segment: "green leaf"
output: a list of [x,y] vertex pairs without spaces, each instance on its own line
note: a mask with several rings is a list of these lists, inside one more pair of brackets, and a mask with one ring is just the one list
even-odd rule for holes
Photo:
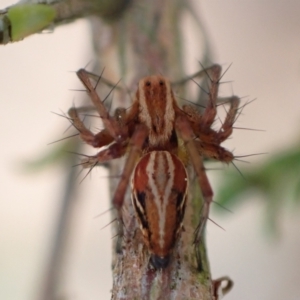
[[17,41],[22,39],[34,33],[39,32],[48,26],[53,22],[56,15],[55,9],[47,5],[39,4],[24,4],[22,5],[18,5],[10,8],[7,14],[11,24],[11,36],[13,41]]
[[265,218],[267,226],[270,232],[276,233],[277,227],[280,220],[281,212],[284,211],[284,206],[293,204],[300,205],[300,146],[296,145],[289,149],[270,158],[262,165],[258,167],[247,168],[241,170],[245,180],[236,172],[227,172],[223,177],[222,183],[216,196],[215,201],[230,209],[236,204],[249,199],[248,194],[260,194],[264,196],[266,211]]

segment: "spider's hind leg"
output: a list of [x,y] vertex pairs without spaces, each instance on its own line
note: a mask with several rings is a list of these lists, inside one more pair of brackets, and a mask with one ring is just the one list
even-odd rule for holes
[[202,193],[203,199],[203,206],[201,211],[201,215],[198,227],[197,226],[194,243],[198,244],[200,242],[205,228],[206,222],[209,216],[210,205],[212,201],[213,197],[213,192],[207,176],[203,162],[202,156],[199,154],[194,138],[195,137],[189,121],[184,115],[182,115],[177,117],[176,122],[176,127],[180,136],[184,142],[188,152],[192,164],[198,179],[198,182]]

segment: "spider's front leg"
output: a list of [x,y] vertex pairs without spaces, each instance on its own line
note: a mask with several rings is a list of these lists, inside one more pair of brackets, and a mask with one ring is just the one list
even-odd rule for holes
[[213,142],[219,145],[224,141],[232,134],[233,126],[234,122],[235,122],[240,100],[237,96],[233,96],[227,99],[223,103],[230,103],[230,107],[227,113],[225,120],[220,129],[216,134],[211,128],[216,116],[217,111],[218,93],[219,85],[221,77],[221,66],[217,65],[213,65],[213,66],[206,70],[211,72],[211,76],[212,77],[208,76],[210,80],[209,93],[208,92],[209,99],[207,105],[203,114],[201,117],[201,122],[198,122],[202,125],[199,128],[199,132],[195,131],[194,126],[193,129],[194,131],[201,140],[201,134],[202,132],[202,137],[207,133],[212,136],[214,140]]
[[89,77],[89,73],[85,70],[83,69],[79,69],[81,70],[77,71],[77,75],[82,82],[86,88],[89,95],[95,107],[95,108],[103,122],[104,126],[108,133],[115,141],[120,142],[121,142],[127,139],[127,130],[126,126],[122,127],[120,125],[117,120],[113,117],[109,115],[109,113],[98,95],[96,91],[96,87],[93,87]]
[[114,117],[110,116],[108,112],[96,91],[89,78],[90,74],[85,69],[80,69],[77,73],[77,75],[86,88],[91,100],[103,122],[105,129],[95,135],[89,130],[85,126],[78,116],[76,109],[70,109],[69,114],[73,123],[80,133],[81,138],[89,144],[95,147],[100,147],[109,144],[114,141],[107,149],[100,151],[97,155],[88,157],[83,163],[83,167],[90,167],[102,162],[108,161],[125,155],[128,145],[130,150],[118,185],[113,200],[113,204],[118,211],[120,212],[130,177],[138,157],[141,155],[141,151],[148,132],[146,126],[142,124],[136,127],[133,133],[129,137],[128,128],[128,124],[134,119],[138,109],[138,105],[133,105],[127,115],[126,110],[121,108],[117,109]]
[[[202,117],[201,128],[205,130],[206,128],[210,128],[214,121],[216,116],[217,111],[216,111],[219,83],[221,75],[221,70],[222,70],[220,65],[214,65],[207,69],[207,71],[208,77],[210,81],[209,86],[209,90],[208,95],[209,99],[203,114]],[[208,71],[211,75],[210,77],[208,73]]]
[[193,139],[199,154],[200,155],[205,158],[217,160],[228,164],[235,158],[231,151],[228,150],[221,146],[221,143],[227,139],[232,133],[233,129],[233,125],[236,119],[236,115],[238,110],[239,100],[238,96],[233,96],[222,100],[224,104],[230,103],[230,108],[224,121],[220,129],[216,131],[211,128],[202,128],[202,114],[191,105],[186,105],[182,108],[184,112],[197,139]]
[[231,96],[226,102],[226,103],[230,103],[230,106],[225,119],[220,129],[217,134],[217,139],[219,144],[220,144],[224,141],[231,135],[233,130],[233,126],[236,120],[239,107],[240,101],[239,97],[235,96]]
[[89,129],[87,129],[83,122],[79,117],[76,108],[71,108],[68,113],[74,126],[79,132],[80,136],[86,143],[95,147],[101,147],[109,144],[115,141],[121,143],[127,139],[128,135],[128,129],[126,125],[122,121],[126,118],[126,114],[125,110],[121,109],[117,109],[114,117],[110,116],[109,113],[98,95],[96,91],[96,87],[93,87],[89,77],[89,73],[85,69],[80,69],[77,73],[77,75],[82,82],[86,88],[92,102],[95,108],[103,122],[105,128],[97,134],[93,134]]
[[202,71],[206,73],[209,80],[208,84],[209,90],[207,93],[208,97],[208,101],[203,113],[197,110],[194,106],[189,105],[185,105],[181,108],[185,113],[186,116],[189,121],[193,131],[198,138],[203,142],[212,142],[211,138],[214,134],[214,131],[211,127],[216,118],[217,110],[218,92],[219,84],[221,73],[221,66],[217,65],[214,65]]
[[70,117],[72,124],[78,131],[81,139],[88,144],[96,148],[98,148],[109,144],[114,141],[113,137],[109,134],[107,130],[105,129],[96,134],[92,133],[84,124],[84,122],[79,118],[77,109],[73,107],[69,109],[68,113]]
[[[73,126],[77,129],[82,140],[93,147],[98,148],[111,144],[109,147],[99,152],[93,156],[87,156],[82,160],[81,164],[83,168],[92,168],[98,164],[102,163],[118,158],[122,157],[125,153],[127,148],[128,141],[120,142],[116,142],[112,143],[114,140],[112,136],[108,133],[107,129],[103,129],[103,130],[96,134],[92,133],[89,129],[86,128],[83,121],[79,118],[77,110],[75,108],[71,108],[68,113],[71,119]],[[120,126],[122,125],[126,130],[127,128],[124,122],[124,118],[125,118],[123,109],[117,109],[115,114],[115,118],[118,122]]]
[[[79,117],[76,108],[71,108],[68,113],[74,126],[79,132],[81,139],[90,145],[97,148],[111,144],[107,149],[100,151],[96,156],[89,156],[82,161],[82,166],[87,168],[95,166],[96,164],[105,162],[115,158],[119,158],[125,154],[128,141],[128,127],[126,123],[126,110],[121,108],[115,110],[115,116],[110,116],[102,101],[96,92],[96,87],[93,87],[89,77],[91,75],[86,70],[80,69],[77,73],[77,75],[86,88],[92,102],[95,108],[103,122],[105,128],[96,134],[93,133],[87,128]],[[115,141],[112,145],[111,143]]]

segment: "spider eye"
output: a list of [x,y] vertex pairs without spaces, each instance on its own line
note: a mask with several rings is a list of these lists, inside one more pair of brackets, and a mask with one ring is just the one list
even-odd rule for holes
[[151,86],[151,82],[150,81],[146,81],[145,85],[146,83],[146,86]]
[[163,86],[164,85],[164,81],[162,80],[160,80],[159,83],[160,86]]

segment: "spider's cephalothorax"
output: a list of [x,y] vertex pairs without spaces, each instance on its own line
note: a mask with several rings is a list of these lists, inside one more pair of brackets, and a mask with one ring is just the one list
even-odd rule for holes
[[172,91],[170,82],[164,77],[159,75],[146,77],[140,80],[133,104],[129,110],[117,109],[114,117],[110,115],[93,87],[89,78],[89,73],[82,68],[76,73],[85,86],[98,113],[102,119],[105,128],[95,135],[87,128],[79,117],[76,108],[71,108],[69,112],[72,122],[79,132],[82,139],[94,147],[109,146],[97,154],[89,157],[83,161],[83,167],[92,167],[97,164],[121,157],[128,153],[126,162],[118,185],[113,198],[113,203],[120,216],[125,193],[132,175],[131,191],[133,204],[138,218],[145,242],[151,254],[152,264],[157,268],[163,268],[167,266],[171,252],[176,242],[182,226],[187,195],[187,179],[186,164],[190,163],[193,167],[204,199],[199,226],[196,231],[195,242],[199,242],[209,215],[209,209],[213,194],[203,163],[204,157],[218,160],[227,163],[231,162],[235,156],[220,145],[231,135],[239,104],[239,98],[232,96],[225,101],[230,105],[227,115],[221,126],[217,131],[212,128],[217,112],[217,98],[221,69],[219,65],[215,65],[204,71],[210,80],[208,95],[208,102],[203,113],[199,112],[195,106],[187,105],[179,107]]
[[169,81],[165,78],[161,76],[149,76],[139,81],[139,87],[136,96],[136,101],[139,106],[138,118],[140,122],[146,125],[149,133],[148,139],[150,148],[160,147],[166,149],[171,142],[171,136],[174,135],[174,128],[176,104],[172,90]]

